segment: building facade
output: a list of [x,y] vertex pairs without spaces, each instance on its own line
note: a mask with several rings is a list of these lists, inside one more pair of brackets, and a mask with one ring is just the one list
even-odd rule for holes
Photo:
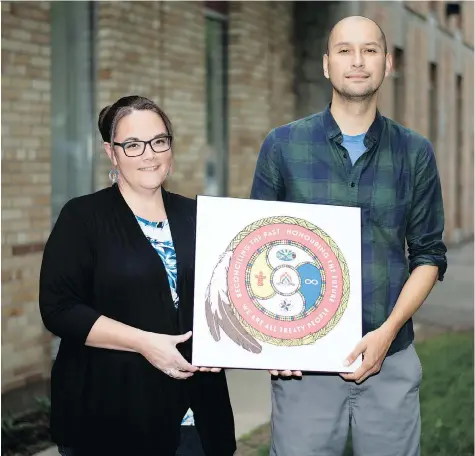
[[161,2],[6,2],[1,3],[2,25],[2,182],[2,390],[4,408],[13,404],[23,391],[45,392],[51,366],[52,338],[43,327],[38,309],[38,277],[44,245],[60,209],[69,198],[108,186],[109,163],[101,147],[97,130],[97,116],[102,107],[127,94],[141,94],[155,100],[172,119],[176,141],[174,147],[175,171],[167,183],[169,189],[192,197],[200,193],[248,197],[259,146],[269,129],[323,109],[332,92],[321,71],[327,35],[332,25],[346,15],[361,14],[376,20],[386,32],[390,52],[394,53],[395,71],[384,83],[379,105],[382,113],[430,138],[435,148],[443,186],[447,219],[446,242],[458,243],[473,237],[474,101],[473,2]]

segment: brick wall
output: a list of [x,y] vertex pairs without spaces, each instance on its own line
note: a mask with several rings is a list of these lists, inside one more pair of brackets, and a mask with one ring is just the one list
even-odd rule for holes
[[[464,62],[463,77],[463,99],[462,103],[463,115],[463,138],[462,142],[463,146],[462,162],[461,164],[463,171],[463,194],[457,196],[463,200],[462,207],[464,208],[463,217],[463,230],[465,236],[473,235],[474,231],[474,204],[475,206],[474,194],[474,124],[473,120],[474,116],[474,58],[473,53],[467,52],[467,57]],[[473,23],[473,5],[472,7],[472,25]]]
[[323,73],[323,57],[327,50],[328,35],[335,24],[340,20],[347,16],[358,13],[359,7],[356,3],[321,2],[316,9],[314,2],[296,2],[294,8],[293,54],[295,102],[295,108],[296,118],[302,118],[308,116],[325,108],[331,98],[332,88]]
[[[392,17],[390,8],[386,8],[379,3],[381,2],[364,2],[362,15],[371,19],[377,22],[383,30],[385,34],[387,42],[388,50],[392,52],[394,44],[393,32],[394,21]],[[394,98],[393,93],[394,79],[391,75],[386,78],[380,90],[378,106],[382,113],[388,117],[392,117],[394,113]]]
[[404,3],[406,7],[407,8],[418,15],[425,16],[429,13],[429,1],[405,1]]
[[49,352],[49,336],[43,328],[38,309],[38,276],[43,247],[50,230],[50,89],[49,4],[38,2],[1,2],[2,21],[2,81],[1,109],[2,115],[2,164],[1,179],[2,201],[2,323],[2,392],[27,385],[48,376],[50,359]]
[[[174,149],[175,159],[174,174],[166,183],[171,190],[192,196],[203,191],[205,159],[208,153],[206,143],[204,10],[202,2],[166,2],[160,3],[124,2],[118,3],[100,2],[99,9],[98,65],[98,110],[126,93],[144,93],[158,102],[174,123],[176,141]],[[236,2],[231,5],[230,18],[229,71],[229,129],[230,133],[229,192],[233,195],[248,195],[258,149],[265,134],[274,126],[294,120],[292,29],[292,4],[283,2],[262,3]],[[99,144],[96,186],[100,188],[108,184],[109,161]],[[121,20],[133,10],[133,21],[128,25]]]
[[405,118],[408,126],[424,136],[428,137],[429,133],[428,93],[429,69],[429,63],[427,57],[427,35],[416,20],[409,23],[407,29],[407,45],[405,48],[405,53],[407,64],[405,68],[406,100],[406,109]]
[[474,25],[475,3],[472,1],[461,1],[462,27],[462,34],[464,42],[473,48],[474,44]]
[[229,175],[229,192],[231,196],[248,198],[258,152],[265,135],[274,127],[295,120],[295,96],[293,92],[293,59],[291,39],[292,35],[292,4],[288,2],[232,2],[230,11],[229,80],[229,97],[230,113],[229,118],[230,140]]
[[272,11],[272,15],[268,15],[269,41],[269,90],[268,107],[270,114],[270,122],[272,127],[278,125],[284,124],[295,120],[295,104],[294,83],[293,75],[294,73],[294,55],[292,43],[293,29],[293,19],[292,15],[293,5],[289,2],[273,2],[268,4]]
[[[97,47],[98,51],[98,102],[97,111],[124,95],[137,94],[153,99],[169,116],[174,126],[174,173],[167,183],[169,189],[192,197],[203,190],[206,136],[205,99],[204,11],[202,2],[135,2],[99,2],[98,7],[99,33]],[[100,188],[109,185],[108,176],[110,162],[102,148],[98,146],[98,161],[96,185]]]
[[169,190],[193,197],[203,191],[206,154],[206,113],[205,50],[204,7],[203,2],[192,2],[163,2],[163,8],[164,12],[163,23],[161,60],[164,66],[162,74],[163,81],[162,92],[162,105],[174,124],[176,142],[174,147],[175,163],[173,176],[169,180]]
[[456,184],[455,180],[456,176],[456,164],[454,159],[456,150],[455,105],[455,75],[453,71],[454,65],[454,57],[449,43],[443,42],[440,48],[441,83],[440,87],[441,105],[441,109],[440,113],[442,130],[439,133],[439,139],[438,143],[439,151],[439,159],[438,163],[440,168],[446,218],[446,236],[448,240],[452,237],[455,226],[455,217],[456,197],[455,192]]
[[[404,52],[405,102],[402,124],[429,138],[430,116],[437,116],[438,138],[430,138],[435,148],[441,177],[446,215],[445,239],[450,243],[473,237],[473,130],[473,43],[471,50],[455,39],[457,21],[455,15],[447,22],[444,2],[437,2],[433,4],[435,18],[437,22],[435,35],[431,35],[427,21],[431,8],[428,2],[404,2],[404,5],[380,2],[363,2],[363,14],[377,21],[386,33],[389,49],[392,53],[396,40]],[[460,73],[463,77],[463,102],[464,122],[461,161],[457,157],[457,142],[458,128],[456,124],[456,81],[457,73],[456,56],[459,52],[461,56],[462,66]],[[429,49],[431,36],[435,39],[435,62],[438,68],[438,104],[436,113],[429,112]],[[393,88],[394,80],[390,77],[384,83],[380,95],[379,106],[383,114],[394,118],[395,104]],[[473,41],[473,2],[462,2],[462,35],[467,43]],[[462,226],[456,226],[456,214],[459,199],[463,200]],[[457,179],[459,166],[462,170],[462,191],[459,195]]]
[[[100,2],[96,4],[97,11],[98,33],[96,45],[97,59],[97,115],[103,107],[112,103],[122,96],[135,94],[147,96],[159,103],[159,77],[160,71],[158,53],[158,40],[156,39],[159,35],[158,2],[128,2]],[[111,184],[108,180],[108,173],[110,169],[110,162],[103,148],[98,133],[98,155],[96,173],[96,184],[98,189]]]

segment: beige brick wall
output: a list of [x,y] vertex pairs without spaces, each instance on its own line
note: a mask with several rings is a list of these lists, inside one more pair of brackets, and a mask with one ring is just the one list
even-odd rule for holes
[[[393,38],[394,31],[393,30],[394,23],[391,17],[391,10],[385,7],[378,2],[363,2],[363,10],[362,14],[378,23],[385,33],[388,49],[392,53],[394,39]],[[389,117],[393,117],[394,113],[394,97],[393,93],[394,87],[394,78],[390,74],[384,81],[379,94],[378,106],[382,114]]]
[[206,126],[205,35],[205,19],[203,2],[163,2],[164,10],[162,40],[162,51],[160,58],[164,67],[162,74],[163,81],[162,92],[162,105],[174,124],[176,142],[174,147],[175,163],[173,176],[169,180],[169,186],[170,190],[192,197],[203,191],[204,182],[205,162],[208,152],[206,148]]
[[2,117],[1,139],[2,143],[2,169],[1,173],[2,213],[2,392],[40,380],[49,374],[49,336],[43,328],[38,309],[38,276],[42,250],[50,229],[50,93],[49,4],[38,2],[1,2],[2,21],[2,81],[1,109]]
[[455,226],[455,217],[456,197],[455,193],[456,185],[455,179],[456,175],[455,152],[456,145],[455,110],[455,99],[456,93],[455,88],[456,80],[454,72],[454,56],[449,44],[444,41],[440,48],[441,58],[439,59],[441,75],[440,94],[442,98],[442,108],[438,115],[442,117],[442,131],[439,130],[439,166],[441,173],[442,184],[446,217],[446,236],[449,241],[452,237]]
[[[98,110],[125,95],[138,94],[153,99],[169,116],[174,126],[175,141],[173,150],[175,163],[173,176],[169,180],[167,188],[192,197],[203,190],[206,136],[205,99],[204,11],[202,2],[99,2],[98,7],[99,24],[98,55]],[[108,176],[110,162],[99,144],[96,183],[98,188],[109,185]]]
[[405,6],[412,11],[422,16],[427,16],[429,12],[429,1],[405,1]]
[[446,11],[446,2],[442,1],[435,1],[434,3],[435,13],[438,23],[439,27],[443,30],[447,30]]
[[272,2],[268,4],[272,11],[272,15],[268,16],[269,26],[269,88],[268,108],[270,112],[270,119],[272,127],[290,122],[295,120],[295,98],[293,90],[294,56],[292,41],[293,30],[292,11],[292,5],[288,2]]
[[229,75],[230,135],[229,180],[229,192],[231,196],[240,197],[249,196],[257,155],[262,141],[271,128],[295,120],[295,97],[292,86],[293,82],[292,23],[291,10],[293,5],[289,2],[232,2],[230,18]]
[[[98,34],[96,46],[98,71],[97,78],[97,115],[103,107],[112,103],[124,95],[139,94],[157,99],[159,91],[158,78],[159,71],[158,46],[156,38],[158,35],[157,2],[135,2],[133,17],[131,13],[132,5],[128,2],[100,2],[96,5],[97,11]],[[100,188],[109,185],[108,174],[110,167],[110,162],[103,149],[99,133],[97,133],[98,143],[98,152],[96,172],[96,186]],[[124,21],[124,16],[130,20]]]
[[[429,2],[404,2],[406,11],[400,16],[404,23],[400,24],[394,14],[394,5],[377,2],[363,2],[363,14],[378,22],[386,34],[390,51],[394,50],[393,35],[394,31],[402,26],[404,33],[405,85],[405,106],[403,124],[429,138],[430,115],[438,115],[438,138],[434,141],[441,177],[446,214],[446,240],[450,243],[473,236],[473,157],[474,153],[473,126],[473,51],[463,48],[463,55],[468,57],[463,61],[464,118],[462,163],[457,162],[456,150],[458,129],[456,125],[456,87],[455,56],[457,46],[463,46],[444,33],[438,34],[436,46],[436,61],[438,68],[438,92],[439,98],[437,114],[429,112],[429,39],[424,18],[428,16],[430,9]],[[385,115],[393,118],[395,103],[393,89],[394,80],[390,77],[383,83],[378,106]],[[473,2],[462,2],[462,31],[466,42],[473,41]],[[435,2],[434,6],[439,28],[447,31],[450,26],[454,35],[457,22],[453,16],[451,25],[445,20],[445,2]],[[455,219],[457,202],[461,197],[463,202],[462,226],[457,228]],[[462,195],[458,194],[458,186],[456,181],[457,167],[461,167],[463,176]],[[463,233],[456,233],[461,228]]]
[[475,3],[469,0],[461,2],[462,24],[462,34],[464,42],[473,48],[474,44],[474,27]]
[[[461,165],[463,170],[463,195],[457,196],[463,199],[463,225],[464,235],[466,236],[474,233],[474,207],[475,203],[474,198],[474,119],[474,57],[472,52],[471,56],[466,58],[464,63],[463,78],[463,138],[463,161]],[[473,13],[472,15],[472,24],[473,22]]]
[[405,72],[406,100],[405,99],[406,107],[405,117],[406,125],[428,138],[429,132],[428,98],[429,68],[429,63],[427,57],[427,36],[424,30],[415,22],[408,24],[407,30],[407,39],[406,44],[411,43],[411,45],[407,45],[404,50],[406,62]]

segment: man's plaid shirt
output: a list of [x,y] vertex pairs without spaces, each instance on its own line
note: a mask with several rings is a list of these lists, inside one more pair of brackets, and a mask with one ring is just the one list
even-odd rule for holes
[[[432,146],[426,138],[377,113],[376,118],[366,134],[364,142],[367,150],[353,166],[342,143],[342,134],[332,115],[329,104],[324,111],[274,129],[266,136],[259,153],[251,194],[252,199],[270,200],[360,207],[362,222],[362,278],[363,334],[378,328],[389,316],[410,273],[419,265],[436,265],[439,269],[439,280],[442,280],[447,267],[446,250],[442,237],[444,226],[444,214],[441,187]],[[409,320],[401,329],[390,349],[389,354],[405,348],[412,342],[414,336],[412,320]],[[406,240],[409,254],[406,259]]]

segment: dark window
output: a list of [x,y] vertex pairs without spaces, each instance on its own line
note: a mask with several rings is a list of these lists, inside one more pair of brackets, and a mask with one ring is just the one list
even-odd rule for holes
[[223,15],[228,15],[229,5],[229,1],[205,1],[205,6],[207,10],[210,10]]
[[459,15],[461,10],[460,3],[458,2],[447,2],[446,5],[446,15],[447,17],[453,14]]
[[446,15],[447,19],[454,14],[457,18],[457,26],[460,30],[461,29],[462,23],[462,7],[461,2],[447,2],[445,8]]
[[207,2],[214,8],[206,10],[205,26],[206,54],[206,97],[208,157],[206,161],[205,178],[205,194],[212,195],[227,195],[228,161],[228,110],[227,106],[228,94],[228,65],[227,61],[228,49],[228,22],[227,17],[222,11],[227,12],[227,2]]

